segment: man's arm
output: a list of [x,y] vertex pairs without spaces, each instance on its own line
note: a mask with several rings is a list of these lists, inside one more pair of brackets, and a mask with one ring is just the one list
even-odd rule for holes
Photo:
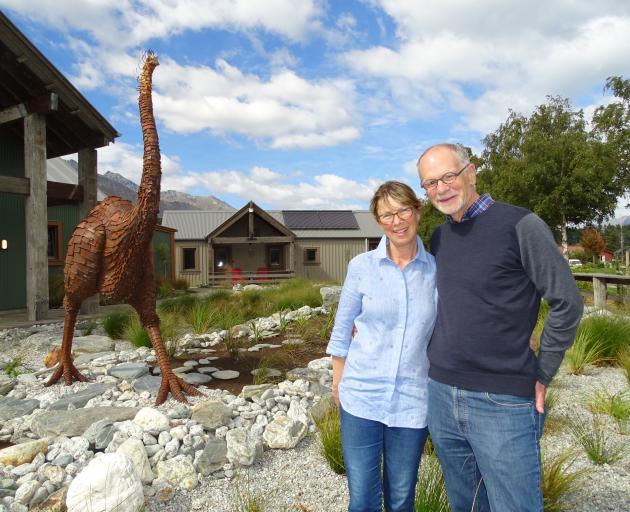
[[561,363],[565,352],[572,345],[583,311],[583,301],[567,263],[562,256],[547,225],[536,214],[528,214],[516,226],[516,232],[520,248],[521,257],[524,269],[540,294],[549,303],[550,308],[540,340],[540,347],[538,357],[538,382],[546,387],[551,382]]

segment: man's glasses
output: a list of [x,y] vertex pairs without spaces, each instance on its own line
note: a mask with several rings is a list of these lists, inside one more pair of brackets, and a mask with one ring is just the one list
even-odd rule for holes
[[392,223],[394,219],[394,216],[398,216],[399,220],[405,220],[411,217],[413,211],[413,207],[404,207],[393,213],[389,212],[379,215],[378,214],[378,218],[379,222],[385,225],[388,225]]
[[422,182],[421,186],[426,190],[431,190],[437,187],[439,181],[441,181],[445,184],[449,184],[453,183],[456,179],[470,164],[470,162],[464,165],[460,171],[456,172],[448,172],[444,174],[439,178],[435,179],[429,179]]

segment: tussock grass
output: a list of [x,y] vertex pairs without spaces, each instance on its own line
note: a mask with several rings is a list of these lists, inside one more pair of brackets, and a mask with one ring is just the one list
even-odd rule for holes
[[[174,351],[174,344],[181,330],[181,325],[179,316],[175,314],[159,312],[160,322],[160,332],[168,353],[172,355]],[[143,346],[151,348],[152,347],[149,335],[141,324],[138,315],[134,313],[130,318],[123,331],[123,338],[129,340],[134,346],[139,347]]]
[[565,353],[565,360],[568,366],[569,373],[576,375],[584,373],[587,365],[597,363],[602,359],[604,352],[604,347],[602,342],[596,338],[594,328],[584,320],[579,327],[573,344],[569,350]]
[[630,345],[626,345],[619,350],[617,356],[617,361],[621,368],[625,371],[627,383],[630,384]]
[[614,463],[622,457],[626,449],[625,445],[614,443],[608,435],[604,424],[599,417],[595,416],[591,422],[583,420],[573,420],[569,422],[569,429],[576,440],[583,448],[589,460],[598,465]]
[[202,334],[208,331],[216,321],[214,311],[209,307],[208,303],[200,301],[196,301],[191,308],[186,311],[185,316],[186,320],[192,328],[194,333],[198,334]]
[[424,455],[421,460],[418,482],[416,487],[415,504],[415,512],[450,512],[446,491],[446,488],[441,468],[436,455]]
[[566,450],[557,455],[552,457],[548,456],[543,450],[542,455],[542,490],[544,502],[544,512],[561,512],[565,511],[563,504],[563,498],[576,489],[585,473],[585,470],[571,470],[577,456],[573,450]]
[[330,408],[316,424],[320,434],[319,439],[321,452],[334,473],[342,475],[346,473],[343,458],[341,440],[340,413],[338,408]]
[[128,312],[118,311],[108,314],[103,321],[103,328],[109,337],[115,339],[121,339],[124,335],[127,326],[131,320],[132,314]]
[[123,337],[131,342],[135,347],[151,347],[151,343],[148,334],[143,327],[137,314],[134,314],[125,327]]
[[619,316],[608,316],[594,315],[584,320],[581,324],[588,328],[592,339],[600,345],[601,354],[599,362],[614,363],[620,350],[625,347],[630,346],[630,320]]
[[587,405],[593,413],[601,413],[609,415],[616,421],[621,433],[627,433],[627,426],[630,419],[630,396],[627,390],[616,393],[612,393],[605,389],[603,390],[596,390],[586,397]]
[[557,404],[559,400],[558,392],[556,389],[549,387],[546,392],[545,399],[545,409],[547,414],[551,413],[551,412]]

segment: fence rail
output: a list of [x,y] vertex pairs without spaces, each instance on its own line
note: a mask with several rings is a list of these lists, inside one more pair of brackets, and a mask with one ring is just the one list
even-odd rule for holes
[[576,281],[591,281],[593,285],[594,302],[594,306],[600,308],[605,308],[608,294],[607,287],[608,284],[613,284],[630,285],[630,276],[625,276],[612,274],[594,273],[574,273],[573,275]]
[[280,282],[295,277],[295,271],[286,270],[274,271],[259,271],[248,271],[234,272],[219,274],[212,274],[208,276],[208,284],[212,287],[229,285],[233,285],[238,283],[245,284],[271,284]]

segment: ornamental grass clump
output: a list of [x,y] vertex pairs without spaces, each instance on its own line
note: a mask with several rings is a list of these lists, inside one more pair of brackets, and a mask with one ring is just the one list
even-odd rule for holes
[[115,339],[121,339],[124,335],[127,326],[130,322],[133,314],[126,312],[118,311],[108,314],[103,321],[103,328],[109,337]]
[[585,473],[585,469],[579,470],[572,470],[572,467],[576,460],[577,456],[573,450],[565,450],[559,454],[552,456],[548,456],[544,450],[542,453],[542,477],[541,481],[545,512],[563,512],[566,510],[563,504],[563,498],[570,493],[577,489],[577,487]]
[[617,423],[620,433],[627,434],[628,430],[628,422],[630,419],[630,396],[627,390],[616,393],[612,393],[605,389],[603,390],[596,390],[587,397],[587,405],[592,412],[605,414],[611,416]]
[[595,315],[583,320],[582,325],[587,327],[594,342],[598,343],[601,354],[598,363],[615,364],[619,351],[625,347],[630,346],[630,320],[619,316],[609,316]]
[[617,361],[619,365],[625,372],[627,382],[630,384],[630,345],[626,345],[619,350],[617,356]]
[[416,488],[415,501],[415,512],[450,512],[447,496],[445,483],[442,471],[438,460],[435,455],[423,455],[421,462],[418,481]]
[[565,354],[565,360],[570,374],[579,375],[583,373],[588,365],[597,363],[602,359],[604,351],[603,343],[596,337],[592,325],[582,321],[579,327],[574,341],[571,347]]
[[317,420],[316,425],[319,431],[319,439],[321,452],[334,473],[342,475],[346,473],[343,457],[341,441],[340,412],[338,408],[332,406],[321,418]]
[[129,340],[135,347],[151,347],[150,337],[143,327],[137,314],[134,314],[126,326],[123,334],[123,338]]
[[202,334],[207,332],[212,327],[216,320],[214,311],[207,302],[198,301],[193,304],[191,308],[186,311],[185,316],[186,320],[193,330],[194,334]]
[[594,416],[591,422],[579,419],[575,419],[569,422],[569,430],[576,440],[583,448],[589,460],[598,465],[605,464],[611,464],[621,459],[626,449],[624,445],[615,443],[610,436],[603,421],[598,416]]

